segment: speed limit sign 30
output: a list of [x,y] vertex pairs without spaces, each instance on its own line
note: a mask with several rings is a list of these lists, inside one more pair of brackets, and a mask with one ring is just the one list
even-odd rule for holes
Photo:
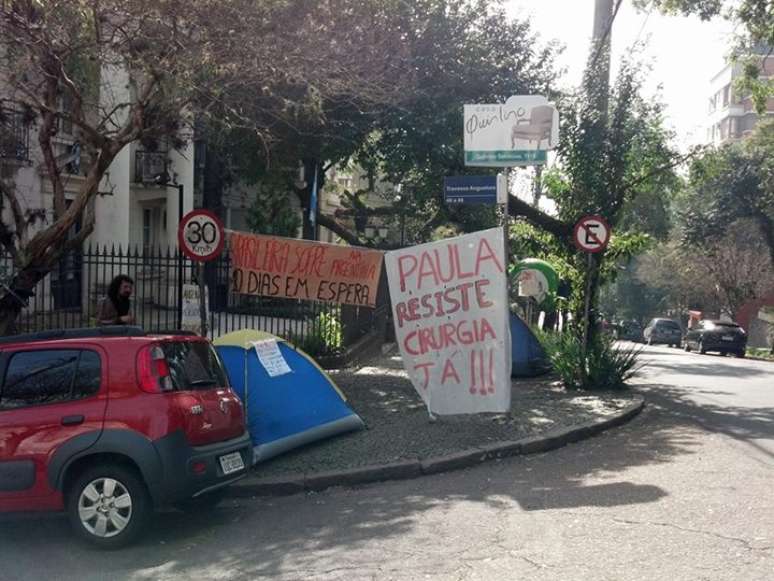
[[225,241],[224,227],[220,219],[209,210],[197,209],[186,214],[179,225],[178,232],[178,240],[181,251],[192,260],[204,262],[217,258],[222,251]]

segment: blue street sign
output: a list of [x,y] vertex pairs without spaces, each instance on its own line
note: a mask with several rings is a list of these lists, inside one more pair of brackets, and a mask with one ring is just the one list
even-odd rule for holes
[[456,176],[444,178],[444,199],[447,204],[497,204],[497,176]]

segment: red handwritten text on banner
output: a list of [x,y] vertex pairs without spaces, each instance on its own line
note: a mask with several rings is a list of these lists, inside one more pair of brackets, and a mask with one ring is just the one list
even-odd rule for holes
[[502,229],[492,229],[452,239],[386,253],[385,257],[397,338],[405,366],[416,388],[431,412],[443,414],[507,411],[510,406],[510,340]]
[[230,237],[230,245],[232,262],[231,275],[231,290],[243,294],[321,301],[371,307],[375,305],[383,255],[380,251],[303,240],[233,232]]

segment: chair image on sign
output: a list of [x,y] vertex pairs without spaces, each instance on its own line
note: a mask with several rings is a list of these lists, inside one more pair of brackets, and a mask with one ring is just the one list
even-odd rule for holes
[[551,137],[553,122],[554,108],[546,105],[535,106],[531,111],[530,119],[521,119],[512,127],[511,134],[511,145],[512,149],[516,149],[516,140],[527,140],[531,147],[532,141],[537,141],[537,149],[539,149],[542,141],[547,139],[549,148],[551,145]]
[[[253,444],[253,463],[260,462],[306,444],[346,432],[361,429],[365,426],[360,417],[350,409],[343,394],[332,380],[311,357],[279,337],[258,330],[241,330],[224,335],[213,342],[226,368],[231,386],[244,403],[247,425]],[[275,340],[282,356],[291,372],[271,377],[260,361],[254,347],[255,341]]]

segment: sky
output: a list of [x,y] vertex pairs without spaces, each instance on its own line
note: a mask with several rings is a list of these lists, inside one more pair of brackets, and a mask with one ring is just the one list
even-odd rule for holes
[[[653,67],[646,85],[646,94],[653,96],[660,92],[662,101],[666,106],[667,125],[676,131],[676,144],[682,149],[705,142],[711,78],[724,67],[724,58],[731,44],[733,29],[731,24],[721,19],[704,23],[695,16],[687,17],[664,16],[654,11],[649,14],[636,11],[629,0],[624,0],[612,28],[612,69],[614,74],[622,56],[627,54],[635,43],[646,41],[642,59]],[[504,4],[510,17],[522,19],[528,18],[543,41],[558,40],[567,47],[557,62],[568,70],[560,83],[563,88],[577,86],[580,82],[588,54],[593,23],[594,0],[505,0]]]

